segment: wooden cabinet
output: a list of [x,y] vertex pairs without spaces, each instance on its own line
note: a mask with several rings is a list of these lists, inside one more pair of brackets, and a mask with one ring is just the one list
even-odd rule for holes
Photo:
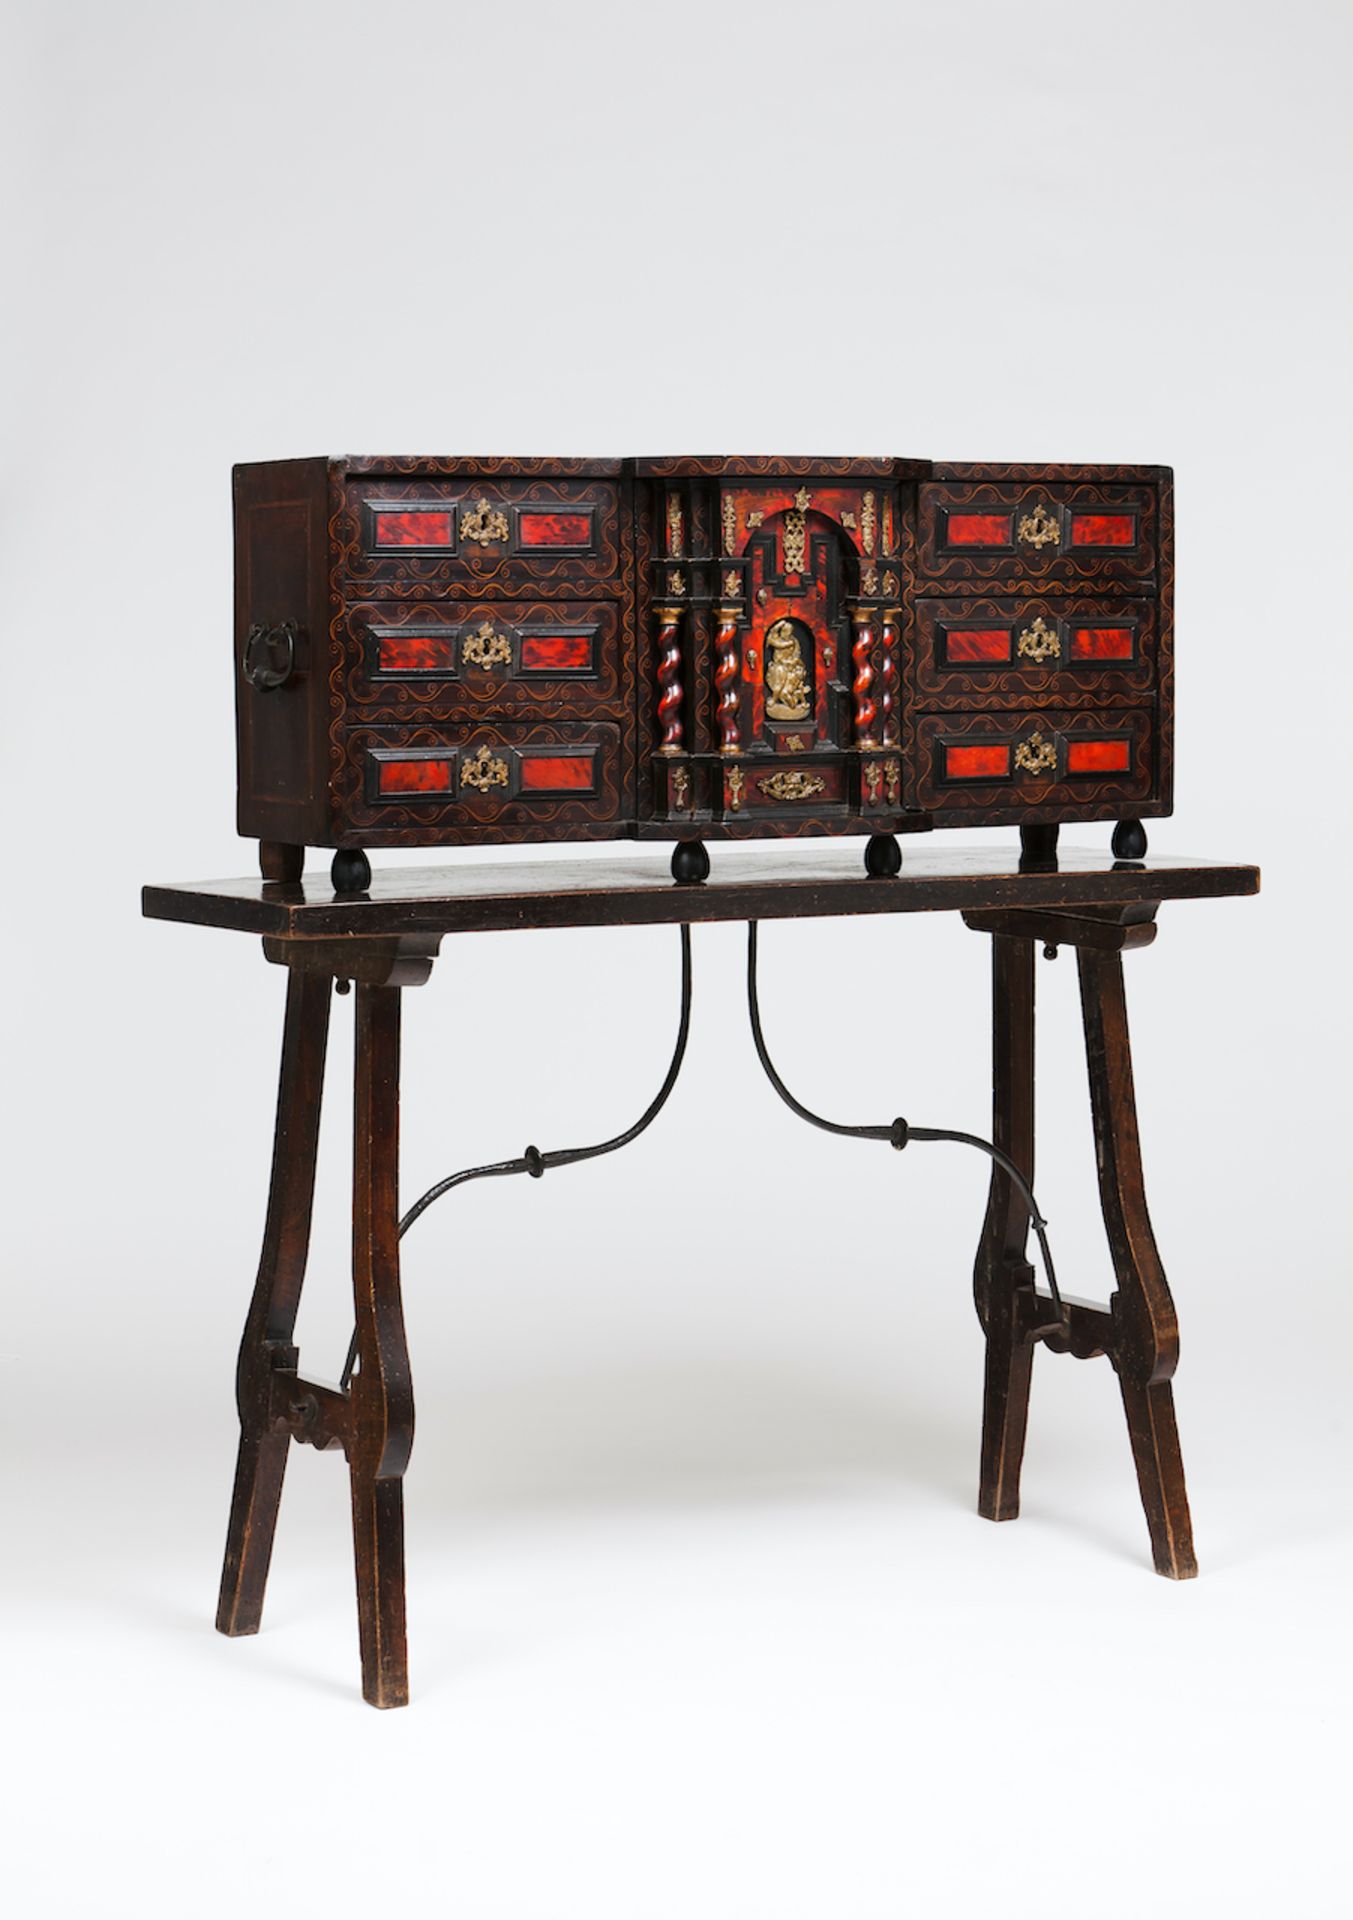
[[607,837],[713,838],[916,831],[939,825],[1141,817],[1170,810],[1173,557],[1170,476],[1166,468],[955,466],[905,460],[763,457],[600,460],[316,459],[236,469],[236,655],[241,831],[281,846],[368,847]]

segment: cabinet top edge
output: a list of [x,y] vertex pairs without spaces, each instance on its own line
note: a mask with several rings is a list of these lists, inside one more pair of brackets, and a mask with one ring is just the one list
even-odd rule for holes
[[1085,482],[1119,481],[1161,484],[1173,480],[1173,470],[1170,466],[1114,463],[1036,462],[947,462],[933,464],[929,476],[933,481],[982,482],[1052,482],[1056,481]]
[[309,470],[360,476],[502,478],[562,477],[605,478],[700,478],[757,479],[805,476],[842,479],[929,479],[943,482],[1132,481],[1166,485],[1174,478],[1171,466],[1152,464],[1048,462],[939,462],[895,456],[775,455],[548,456],[520,455],[375,455],[317,456],[236,463],[232,472],[240,478],[270,470]]

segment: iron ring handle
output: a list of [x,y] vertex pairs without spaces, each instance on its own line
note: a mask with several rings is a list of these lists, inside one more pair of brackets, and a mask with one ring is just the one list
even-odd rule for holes
[[[250,625],[243,654],[242,669],[245,678],[256,691],[264,692],[281,688],[291,679],[295,670],[297,627],[295,621],[287,621],[276,626]],[[280,646],[284,652],[284,666],[273,664],[275,657],[274,649]]]

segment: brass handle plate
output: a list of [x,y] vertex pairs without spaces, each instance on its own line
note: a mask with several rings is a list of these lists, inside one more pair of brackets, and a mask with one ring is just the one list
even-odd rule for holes
[[511,660],[511,645],[505,633],[495,631],[490,622],[482,622],[475,631],[463,642],[463,657],[467,663],[489,671],[495,664],[509,664]]
[[1017,637],[1017,654],[1036,663],[1060,654],[1060,642],[1055,632],[1049,628],[1041,615]]
[[468,512],[462,509],[459,520],[459,530],[464,539],[484,546],[497,542],[506,542],[509,536],[509,528],[507,518],[501,511],[494,509],[488,499],[481,497],[473,509]]
[[477,753],[461,765],[460,776],[461,784],[485,793],[496,787],[505,787],[508,783],[508,767],[503,759],[494,755],[486,743],[480,747]]
[[1016,766],[1032,775],[1054,769],[1058,760],[1055,744],[1044,739],[1041,732],[1035,732],[1029,739],[1018,744],[1014,756]]
[[1031,513],[1024,515],[1018,523],[1017,536],[1021,542],[1037,549],[1054,542],[1060,542],[1061,530],[1059,517],[1040,502]]

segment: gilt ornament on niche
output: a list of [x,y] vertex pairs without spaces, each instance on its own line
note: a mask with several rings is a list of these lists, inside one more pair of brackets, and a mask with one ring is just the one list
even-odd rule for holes
[[758,781],[758,790],[782,801],[795,801],[808,799],[825,792],[825,779],[794,770],[779,772]]
[[813,707],[800,638],[792,622],[782,618],[766,631],[765,642],[767,663],[765,671],[766,713],[769,718],[783,722],[808,718]]

